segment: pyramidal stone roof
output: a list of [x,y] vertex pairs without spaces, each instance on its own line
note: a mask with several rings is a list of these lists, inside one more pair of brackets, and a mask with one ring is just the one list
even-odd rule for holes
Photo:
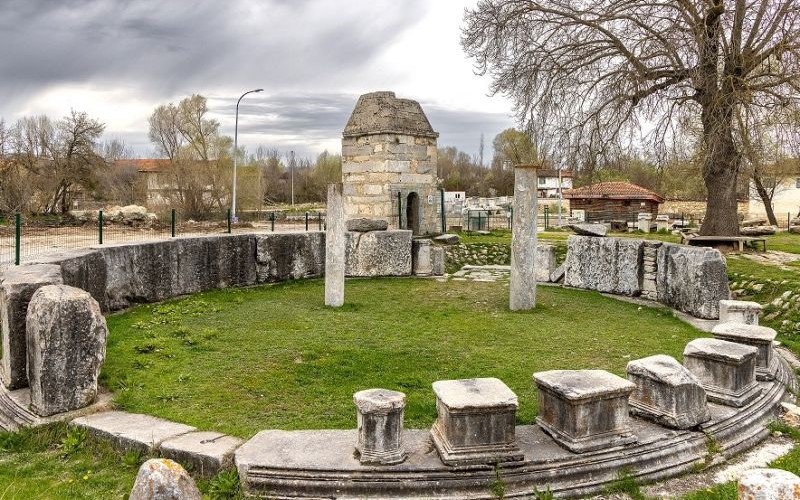
[[384,91],[365,94],[360,96],[343,133],[343,137],[357,137],[365,135],[382,134],[398,134],[436,138],[439,134],[435,132],[418,102],[408,99],[400,99],[396,97],[394,92]]

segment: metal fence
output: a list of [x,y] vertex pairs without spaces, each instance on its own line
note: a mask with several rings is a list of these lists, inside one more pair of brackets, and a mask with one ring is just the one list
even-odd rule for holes
[[15,265],[32,260],[44,255],[64,250],[130,242],[161,240],[175,237],[248,232],[288,232],[324,230],[326,217],[320,212],[291,213],[279,212],[245,212],[235,219],[228,212],[221,214],[207,214],[201,221],[182,216],[178,210],[172,210],[158,220],[140,219],[122,219],[100,211],[89,219],[77,219],[73,217],[46,216],[26,216],[19,214],[0,220],[0,267]]

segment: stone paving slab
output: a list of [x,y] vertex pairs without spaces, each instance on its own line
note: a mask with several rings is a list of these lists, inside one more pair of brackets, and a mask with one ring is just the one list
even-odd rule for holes
[[197,473],[207,477],[213,476],[222,470],[233,468],[233,457],[236,450],[244,441],[235,437],[216,432],[206,431],[199,432],[190,432],[164,441],[160,446],[160,452],[161,456],[175,461]]
[[136,450],[146,453],[153,451],[164,441],[196,430],[196,428],[183,424],[176,423],[148,415],[135,414],[119,411],[110,411],[78,418],[72,421],[72,425],[85,429],[91,434],[99,438],[107,439],[115,446],[124,450]]

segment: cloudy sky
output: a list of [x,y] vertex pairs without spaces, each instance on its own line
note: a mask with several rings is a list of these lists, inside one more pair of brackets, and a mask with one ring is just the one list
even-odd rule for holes
[[491,140],[501,130],[514,124],[511,107],[506,98],[488,96],[489,79],[476,76],[458,44],[464,9],[475,5],[475,0],[0,0],[0,116],[11,122],[24,115],[46,114],[57,119],[75,108],[107,123],[106,138],[121,138],[142,157],[154,154],[147,137],[147,118],[155,107],[198,92],[208,97],[212,116],[220,121],[224,133],[233,135],[235,101],[244,90],[262,87],[263,93],[247,95],[240,108],[239,142],[251,149],[260,144],[313,156],[325,149],[339,153],[341,133],[359,94],[385,89],[421,102],[434,128],[440,132],[440,145],[452,145],[475,155],[482,132],[485,136],[489,157]]

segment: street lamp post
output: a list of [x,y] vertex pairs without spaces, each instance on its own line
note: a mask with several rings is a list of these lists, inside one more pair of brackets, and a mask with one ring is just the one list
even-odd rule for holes
[[231,216],[234,221],[236,221],[236,208],[237,186],[237,168],[238,146],[238,121],[239,105],[241,101],[247,94],[261,92],[264,90],[260,88],[244,92],[239,98],[236,105],[235,124],[234,146],[233,155],[233,176],[232,195]]

